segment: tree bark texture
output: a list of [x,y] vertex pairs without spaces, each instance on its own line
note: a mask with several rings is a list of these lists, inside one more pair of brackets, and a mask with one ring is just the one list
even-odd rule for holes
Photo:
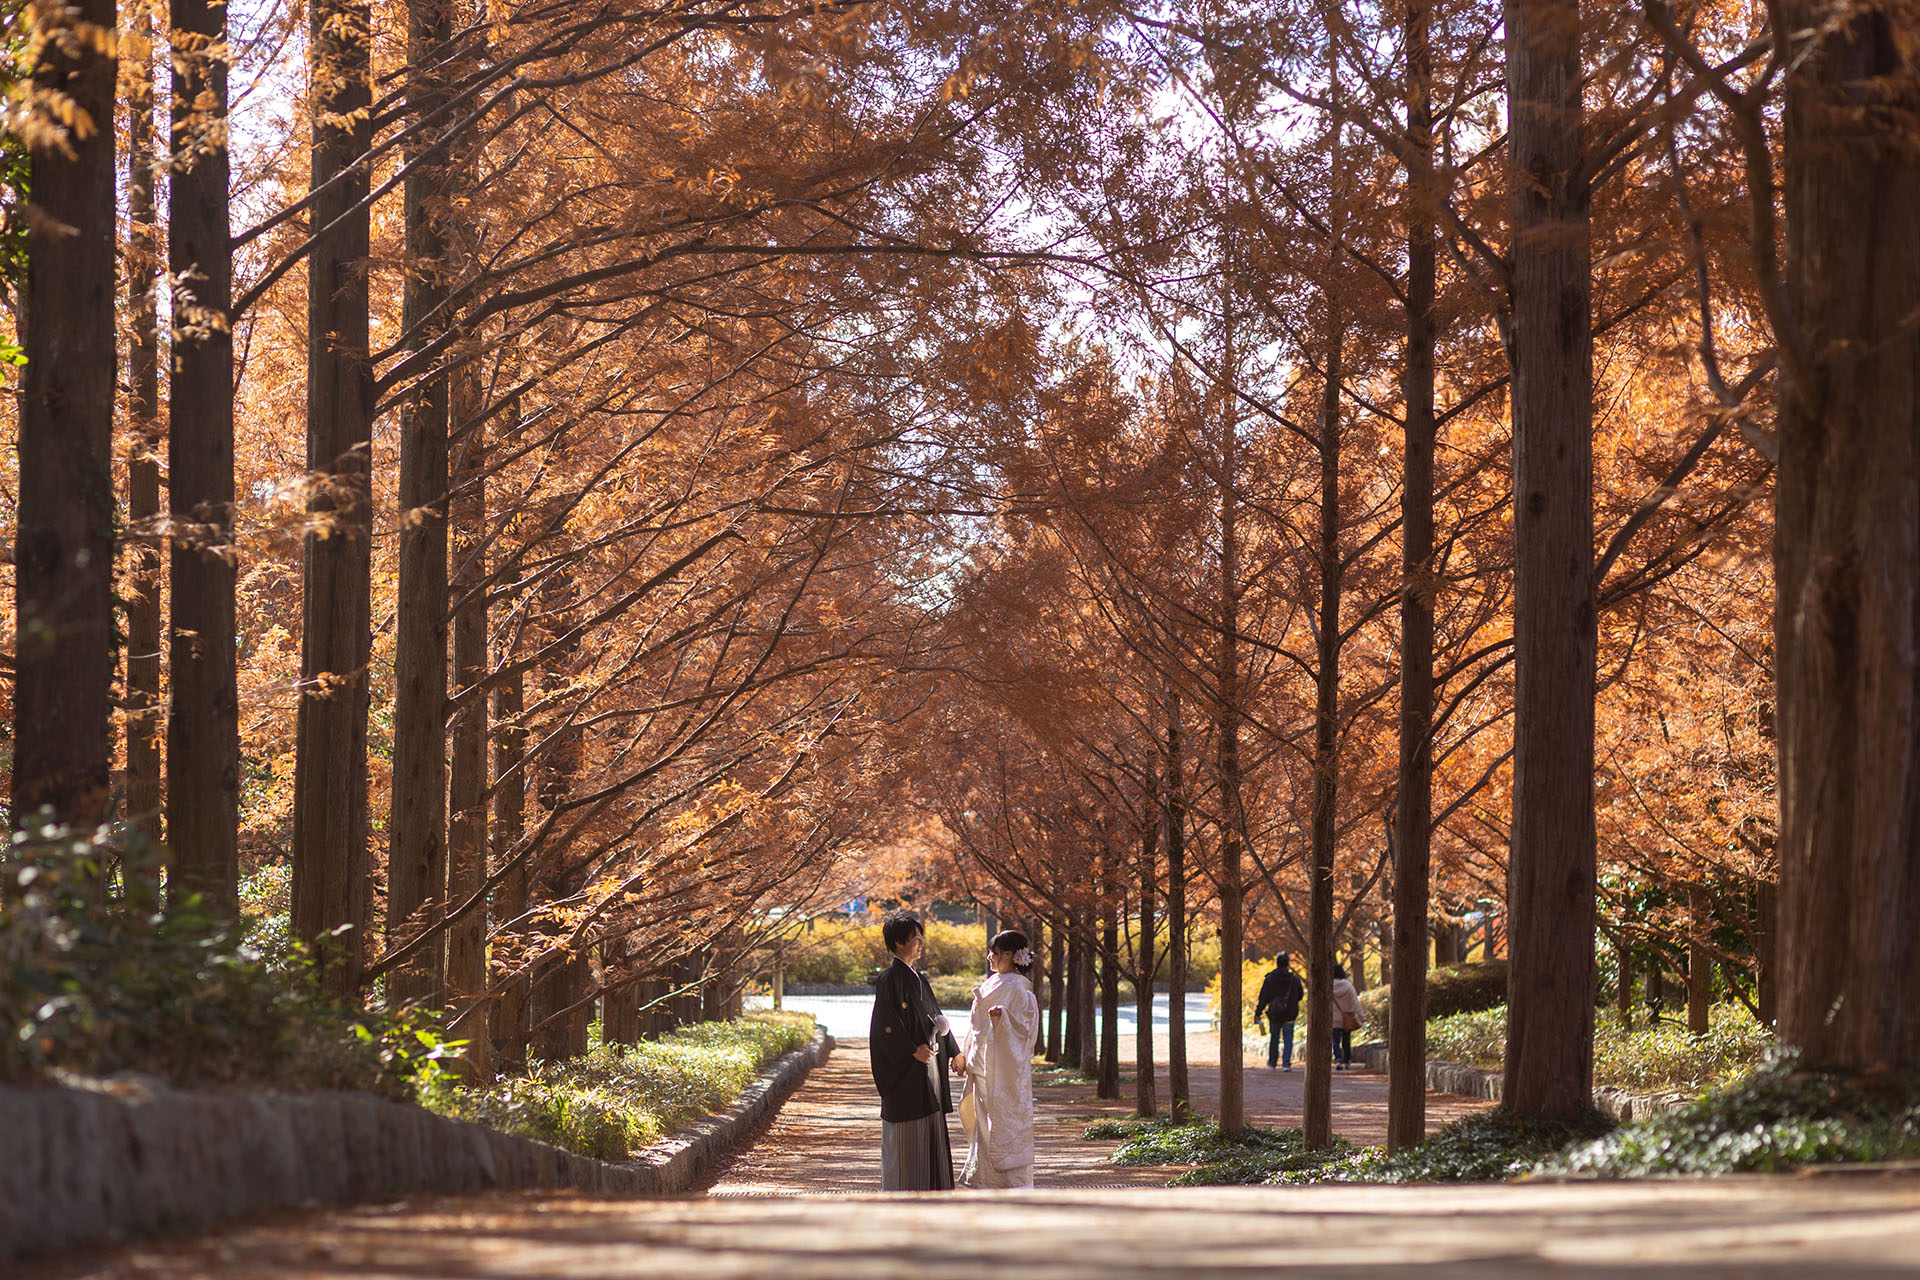
[[1775,543],[1781,813],[1778,1030],[1812,1062],[1856,1071],[1911,1070],[1920,1063],[1920,770],[1920,327],[1920,151],[1920,78],[1910,6],[1883,0],[1837,12],[1799,0],[1785,7],[1788,29],[1818,34],[1791,62],[1786,95],[1784,201],[1787,231],[1787,285],[1802,354],[1788,361],[1781,380]]
[[113,0],[82,0],[69,6],[35,11],[40,53],[32,75],[36,92],[67,95],[76,114],[56,143],[30,152],[24,373],[19,434],[19,505],[16,550],[16,626],[12,814],[16,827],[33,824],[44,807],[56,821],[89,834],[107,814],[111,781],[111,703],[115,661],[113,598],[115,501],[110,467],[115,381],[115,59],[98,48],[97,34],[115,29]]
[[1169,1026],[1167,1043],[1169,1106],[1176,1119],[1191,1115],[1191,1093],[1186,1050],[1185,998],[1188,976],[1187,913],[1185,873],[1185,778],[1180,706],[1177,691],[1169,684],[1165,696],[1167,720],[1167,752],[1163,814],[1168,865],[1167,919],[1169,940],[1168,969],[1169,1001]]
[[[434,369],[407,391],[401,405],[399,580],[396,619],[393,790],[390,827],[388,945],[399,945],[442,918],[446,895],[446,720],[448,643],[447,508],[448,482],[448,384],[444,373]],[[445,140],[429,135],[411,153],[415,167],[404,183],[406,272],[402,302],[402,329],[417,347],[445,328],[448,185]],[[445,91],[440,66],[452,28],[449,0],[410,0],[408,5],[409,117],[419,121],[437,108]],[[445,947],[443,937],[391,974],[390,986],[398,1000],[439,1003],[444,999]]]
[[1143,1117],[1155,1116],[1158,1110],[1153,1029],[1153,990],[1157,956],[1156,937],[1157,826],[1150,826],[1142,838],[1139,871],[1138,939],[1136,950],[1136,1113]]
[[[156,537],[162,516],[160,465],[165,436],[159,400],[158,292],[163,246],[155,207],[154,68],[150,58],[130,79],[127,176],[130,242],[126,263],[128,302],[132,322],[129,338],[128,544],[128,575],[126,681],[127,818],[156,851],[163,839],[161,658],[164,563]],[[137,18],[142,34],[152,33],[151,14]]]
[[1511,335],[1515,580],[1515,748],[1509,888],[1511,975],[1503,1105],[1522,1116],[1570,1115],[1590,1110],[1594,995],[1595,843],[1593,772],[1596,618],[1592,570],[1590,233],[1584,161],[1578,0],[1507,0],[1506,16],[1511,222]]
[[1068,921],[1065,1028],[1064,1032],[1063,1061],[1075,1070],[1085,1071],[1086,1030],[1084,1026],[1082,993],[1085,979],[1085,947],[1080,935],[1080,917],[1077,911],[1070,914]]
[[[524,832],[526,788],[524,766],[526,731],[520,724],[524,700],[523,676],[517,672],[504,678],[493,692],[494,747],[493,824],[491,835],[494,866],[502,866],[510,859]],[[490,1033],[509,1060],[525,1059],[528,1027],[527,978],[521,977],[505,983],[490,1009]],[[516,920],[527,911],[529,879],[524,864],[506,875],[496,889],[492,905],[501,924]],[[523,956],[521,948],[507,948],[506,964],[517,969]],[[519,925],[511,936],[524,939],[526,929]]]
[[1045,1057],[1048,1062],[1059,1062],[1062,1057],[1067,985],[1065,932],[1063,925],[1057,922],[1049,926],[1050,940],[1049,963],[1047,978],[1048,1010]]
[[[1217,609],[1217,653],[1215,678],[1216,766],[1221,795],[1220,872],[1221,1016],[1220,1025],[1220,1125],[1227,1134],[1237,1136],[1245,1129],[1242,1005],[1243,909],[1243,839],[1245,831],[1240,750],[1241,684],[1239,645],[1240,564],[1236,418],[1232,398],[1222,396],[1220,433],[1219,530],[1221,539]],[[1228,334],[1226,367],[1233,368],[1232,341]]]
[[1104,895],[1100,944],[1100,1032],[1098,1096],[1104,1099],[1119,1098],[1118,1029],[1120,973],[1119,935],[1122,913],[1120,866],[1117,852],[1110,847],[1105,853],[1102,880]]
[[1330,298],[1326,322],[1328,342],[1320,418],[1320,484],[1318,555],[1320,574],[1317,629],[1312,811],[1310,821],[1309,926],[1307,992],[1307,1046],[1303,1112],[1304,1141],[1311,1150],[1331,1145],[1332,968],[1336,960],[1333,913],[1338,763],[1342,569],[1339,544],[1340,384],[1342,373],[1341,315]]
[[301,697],[298,709],[293,828],[292,924],[295,936],[317,948],[325,988],[339,995],[358,989],[366,947],[368,892],[367,740],[371,649],[371,539],[370,444],[375,394],[369,351],[369,212],[362,207],[371,181],[363,159],[371,145],[369,13],[364,0],[329,0],[313,5],[310,16],[310,73],[315,109],[311,142],[311,221],[316,233],[308,264],[307,464],[312,491],[307,507],[314,526],[305,537]]
[[1711,899],[1704,885],[1689,886],[1688,1007],[1688,1028],[1691,1035],[1702,1036],[1708,1032],[1712,997],[1714,957],[1708,943],[1711,926]]
[[[485,593],[486,487],[487,434],[478,372],[470,365],[455,375],[452,420],[458,431],[452,462],[453,495],[449,505],[453,560],[449,608],[452,612],[452,678],[456,689],[470,695],[452,720],[448,810],[448,902],[456,907],[481,889],[487,878],[488,707],[480,687],[488,673],[488,612]],[[448,989],[455,1008],[467,1010],[454,1023],[455,1034],[469,1039],[468,1062],[483,1079],[486,1068],[487,911],[468,912],[448,933]],[[624,964],[625,942],[611,956]],[[621,994],[631,1005],[633,989],[629,983]]]
[[1427,0],[1409,0],[1406,11],[1408,176],[1407,183],[1408,257],[1406,300],[1407,339],[1403,367],[1404,428],[1402,504],[1402,564],[1397,796],[1393,840],[1391,955],[1382,950],[1383,981],[1390,986],[1387,1066],[1388,1080],[1387,1147],[1397,1153],[1425,1139],[1425,1029],[1430,897],[1434,616],[1435,598],[1433,507],[1435,427],[1435,298],[1438,249],[1432,163],[1430,6]]
[[169,422],[169,513],[171,517],[168,762],[167,826],[174,871],[170,892],[200,894],[215,913],[229,917],[237,912],[239,767],[235,609],[233,370],[227,121],[226,6],[218,0],[172,0],[173,138],[187,152],[176,160],[169,184],[169,269],[173,277],[173,365]]

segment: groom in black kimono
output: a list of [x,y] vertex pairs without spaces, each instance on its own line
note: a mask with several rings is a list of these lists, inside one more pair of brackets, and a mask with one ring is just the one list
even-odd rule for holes
[[953,1109],[948,1071],[950,1061],[963,1073],[966,1065],[926,978],[913,966],[925,949],[925,933],[920,921],[911,915],[894,914],[883,924],[883,939],[894,959],[878,978],[870,1032],[871,1071],[881,1099],[883,1190],[949,1190],[955,1182],[945,1115]]

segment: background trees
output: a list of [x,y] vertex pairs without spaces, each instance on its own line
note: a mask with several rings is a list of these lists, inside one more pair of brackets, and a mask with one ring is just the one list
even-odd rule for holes
[[[1285,947],[1309,957],[1315,1033],[1336,956],[1416,1011],[1428,958],[1512,952],[1509,1100],[1525,1112],[1585,1106],[1597,935],[1615,1000],[1686,969],[1696,998],[1731,993],[1809,1050],[1859,1065],[1908,1061],[1913,1037],[1887,995],[1910,971],[1901,831],[1900,652],[1911,267],[1893,214],[1911,176],[1912,68],[1888,37],[1906,11],[1869,7],[1794,51],[1757,6],[1413,5],[1382,12],[1309,1],[1256,10],[715,3],[688,8],[315,4],[306,21],[182,2],[160,36],[173,68],[170,141],[156,144],[128,74],[127,394],[111,450],[113,151],[105,84],[110,11],[82,6],[39,32],[17,131],[32,149],[22,397],[9,411],[11,793],[16,824],[43,800],[74,823],[161,807],[150,718],[164,696],[170,884],[230,910],[239,876],[291,860],[294,932],[323,946],[332,989],[427,1003],[486,1033],[502,1060],[576,1051],[594,1014],[618,1036],[726,1008],[790,922],[884,883],[906,857],[1058,953],[1061,1054],[1118,1078],[1090,1014],[1182,971],[1197,924],[1223,940],[1225,1007],[1239,1003],[1240,957]],[[1394,1142],[1421,1134],[1418,1016],[1394,1021]],[[1226,1019],[1221,1122],[1239,1125],[1239,1021]],[[164,234],[173,294],[148,322],[143,297]],[[1327,1076],[1313,1059],[1308,1131],[1328,1137]],[[1188,1105],[1179,1025],[1166,1048],[1172,1106]],[[161,519],[155,419],[163,399],[170,464]],[[1862,895],[1889,907],[1863,930],[1838,927]],[[129,601],[120,688],[110,594]],[[1861,449],[1885,487],[1848,487]],[[1842,277],[1874,305],[1839,315]],[[161,578],[171,643],[156,669]]]

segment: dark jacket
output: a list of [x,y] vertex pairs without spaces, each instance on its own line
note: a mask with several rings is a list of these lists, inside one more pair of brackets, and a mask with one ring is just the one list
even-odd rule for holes
[[897,958],[876,980],[876,997],[870,1029],[870,1056],[874,1083],[880,1095],[883,1121],[899,1123],[953,1110],[949,1080],[949,1062],[961,1051],[952,1034],[943,1035],[936,1047],[939,1086],[936,1094],[928,1068],[913,1056],[918,1046],[934,1041],[934,1020],[941,1013],[927,978]]
[[1291,1023],[1296,1021],[1304,992],[1300,978],[1290,969],[1276,967],[1263,979],[1254,1012],[1255,1020],[1268,1015],[1277,1023]]

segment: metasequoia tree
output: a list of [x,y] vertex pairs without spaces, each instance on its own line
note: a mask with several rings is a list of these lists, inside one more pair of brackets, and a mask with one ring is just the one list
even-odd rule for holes
[[109,735],[114,656],[112,600],[114,564],[111,456],[115,377],[114,184],[114,0],[90,0],[70,6],[34,9],[27,53],[32,72],[26,143],[29,151],[25,357],[19,424],[19,524],[14,552],[16,632],[11,810],[15,826],[26,825],[47,808],[56,822],[89,831],[107,815],[111,758]]
[[169,430],[168,503],[172,551],[169,569],[169,682],[167,834],[172,854],[172,892],[201,893],[216,912],[236,911],[240,771],[235,630],[233,303],[231,289],[227,8],[212,0],[171,0],[173,165],[169,181],[169,271],[173,284]]
[[1578,1114],[1591,1106],[1594,911],[1593,716],[1596,611],[1592,573],[1592,399],[1588,190],[1583,134],[1580,10],[1572,0],[1514,0],[1506,8],[1511,214],[1510,334],[1514,455],[1515,640],[1513,848],[1508,887],[1512,968],[1503,1106],[1522,1115]]
[[1908,1070],[1920,1063],[1920,1019],[1910,995],[1920,972],[1916,848],[1920,848],[1920,737],[1916,737],[1920,564],[1920,458],[1914,447],[1920,407],[1920,67],[1911,36],[1917,15],[1909,3],[1866,4],[1838,11],[1798,2],[1777,10],[1773,58],[1783,68],[1785,272],[1773,262],[1774,218],[1757,104],[1729,93],[1748,147],[1758,264],[1780,353],[1779,474],[1774,559],[1777,582],[1782,987],[1779,1008],[1781,1037],[1815,1061],[1859,1071]]
[[292,844],[294,935],[316,945],[331,990],[357,990],[367,916],[367,725],[371,685],[372,504],[370,486],[373,372],[369,357],[369,290],[365,261],[370,251],[369,171],[361,159],[372,143],[369,9],[365,3],[316,3],[310,12],[309,59],[313,104],[309,219],[316,230],[308,257],[306,357],[307,467],[313,492],[307,504],[315,523],[304,544],[301,694],[297,715]]

